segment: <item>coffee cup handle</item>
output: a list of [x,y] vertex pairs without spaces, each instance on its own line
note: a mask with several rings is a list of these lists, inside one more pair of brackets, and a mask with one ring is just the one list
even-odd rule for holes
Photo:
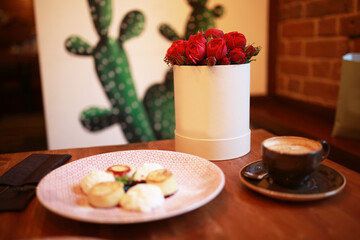
[[330,151],[330,147],[329,143],[325,140],[318,140],[318,143],[319,141],[322,145],[323,149],[322,160],[326,159],[328,156]]

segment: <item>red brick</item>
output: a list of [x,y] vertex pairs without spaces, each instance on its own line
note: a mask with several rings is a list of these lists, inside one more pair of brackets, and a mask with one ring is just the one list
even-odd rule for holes
[[301,41],[296,41],[296,40],[294,41],[290,41],[289,44],[289,50],[288,50],[290,55],[298,56],[301,55],[301,54],[303,50],[303,45]]
[[329,62],[327,61],[322,61],[320,62],[316,62],[312,64],[313,70],[313,76],[318,77],[325,78],[329,78],[330,76],[330,66],[331,66]]
[[304,94],[308,96],[317,97],[327,101],[336,101],[338,96],[339,87],[337,84],[333,84],[325,82],[308,81],[304,81]]
[[351,36],[359,36],[360,34],[360,13],[356,14],[358,15],[352,16],[347,16],[340,19],[340,32],[342,35]]
[[323,40],[307,42],[305,48],[306,56],[313,57],[332,57],[337,58],[341,57],[348,52],[349,48],[348,43],[346,39],[341,39],[343,40]]
[[353,11],[354,7],[353,0],[320,0],[316,1],[311,1],[306,4],[305,11],[305,16],[308,17],[318,17],[333,14],[348,13]]
[[332,19],[320,19],[319,24],[319,29],[318,27],[319,34],[320,36],[329,35],[336,35],[336,19],[334,18],[330,18]]
[[283,41],[278,41],[277,52],[278,55],[285,55],[287,52],[287,44]]
[[283,24],[282,33],[283,37],[309,37],[314,36],[315,29],[315,25],[313,21],[309,21],[307,20],[305,21],[293,23],[285,23]]
[[276,88],[279,90],[284,90],[286,85],[286,79],[282,76],[278,76],[276,80]]
[[289,5],[279,8],[279,20],[283,20],[299,18],[301,17],[302,9],[302,5],[298,4],[294,5]]
[[360,53],[360,38],[358,38],[354,40],[353,48],[352,52],[355,52]]
[[302,61],[292,60],[284,60],[280,62],[280,70],[282,73],[289,74],[299,75],[304,76],[308,76],[309,72],[309,68],[308,63]]
[[288,90],[293,93],[299,93],[300,91],[300,81],[298,79],[294,79],[290,78],[288,84]]
[[342,61],[340,60],[338,61],[333,63],[331,73],[331,79],[337,82],[340,82],[341,74],[341,63]]

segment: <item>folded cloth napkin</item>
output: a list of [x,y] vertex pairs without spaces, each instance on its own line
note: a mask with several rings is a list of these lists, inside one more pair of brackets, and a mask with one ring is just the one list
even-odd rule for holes
[[46,154],[32,154],[16,165],[0,177],[0,211],[23,211],[35,195],[36,186],[43,177],[52,170],[60,166],[70,159],[72,155]]

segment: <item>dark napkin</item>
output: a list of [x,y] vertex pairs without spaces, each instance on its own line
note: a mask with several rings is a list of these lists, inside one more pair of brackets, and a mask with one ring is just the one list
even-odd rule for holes
[[35,195],[36,186],[43,177],[52,170],[62,165],[71,158],[71,155],[47,154],[32,154],[16,165],[0,177],[0,211],[19,211],[24,210]]

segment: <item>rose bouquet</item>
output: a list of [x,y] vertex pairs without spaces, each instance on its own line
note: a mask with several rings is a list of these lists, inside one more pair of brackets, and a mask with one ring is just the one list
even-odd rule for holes
[[209,66],[218,65],[241,64],[253,61],[252,57],[256,56],[262,48],[258,47],[255,47],[251,44],[246,46],[246,39],[244,35],[235,31],[224,34],[223,30],[215,29],[208,29],[205,33],[201,32],[195,35],[190,36],[189,40],[178,40],[174,41],[167,51],[164,61],[169,65],[207,65]]

